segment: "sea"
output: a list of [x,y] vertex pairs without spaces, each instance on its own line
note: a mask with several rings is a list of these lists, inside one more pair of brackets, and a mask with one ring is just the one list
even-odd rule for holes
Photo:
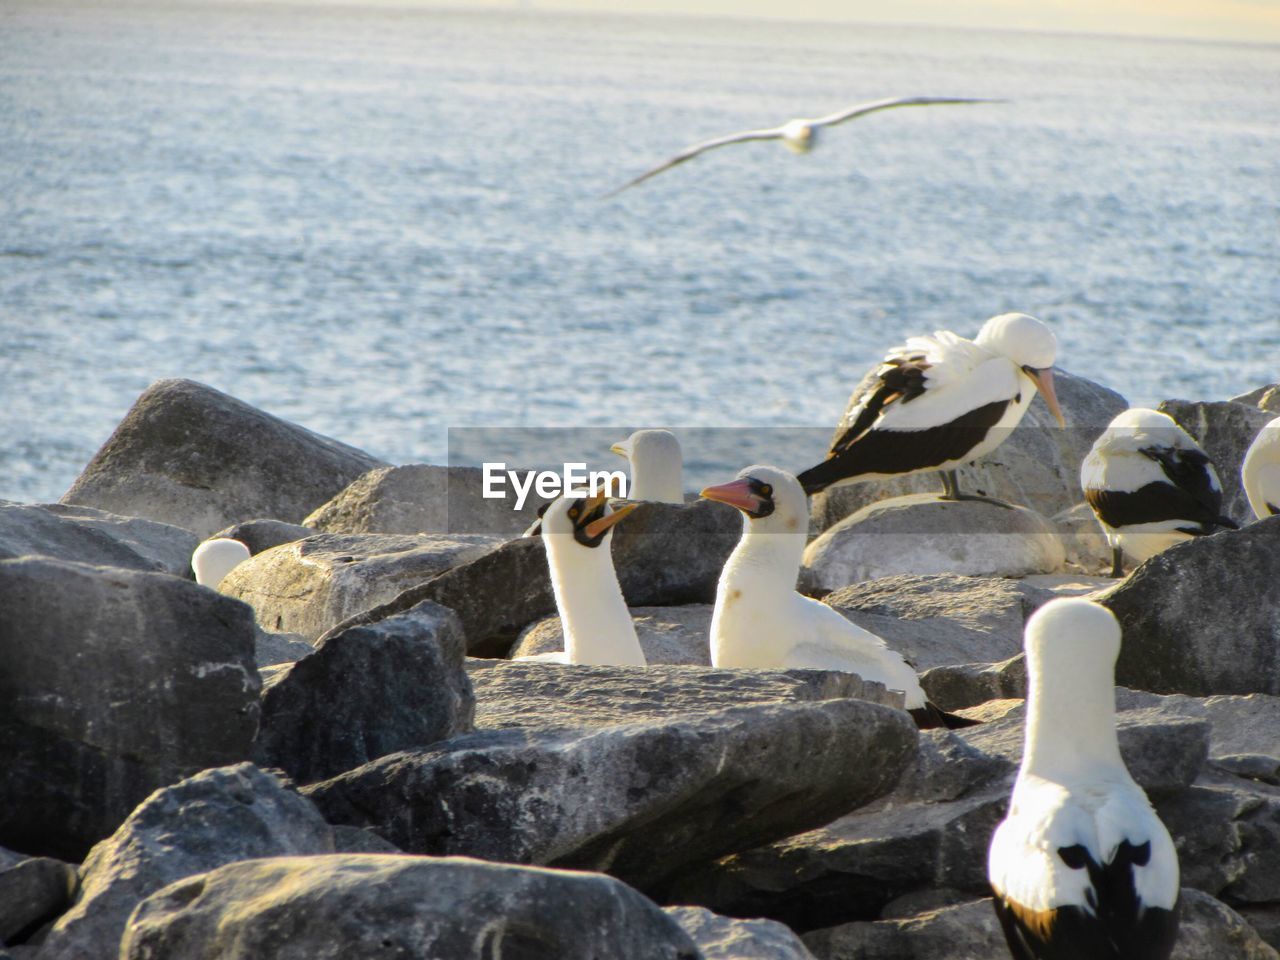
[[[0,5],[0,499],[58,499],[149,383],[187,376],[395,463],[445,461],[453,432],[470,428],[675,428],[804,428],[822,443],[864,371],[908,335],[946,328],[971,336],[991,314],[1028,311],[1055,329],[1061,366],[1149,406],[1166,398],[1223,399],[1280,378],[1280,46],[925,27],[787,22],[368,5],[4,0]],[[827,113],[860,101],[907,95],[992,97],[1004,103],[888,111],[827,131],[815,152],[798,157],[767,141],[712,151],[614,198],[603,195],[666,156],[705,137]],[[749,460],[730,443],[716,457],[685,448],[706,473],[730,476]]]

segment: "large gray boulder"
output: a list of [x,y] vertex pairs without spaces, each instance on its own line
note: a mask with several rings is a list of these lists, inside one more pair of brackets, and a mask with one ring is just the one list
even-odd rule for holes
[[537,510],[545,501],[531,494],[520,511],[515,510],[513,498],[484,498],[483,473],[480,468],[415,464],[403,466],[378,468],[362,476],[315,511],[303,522],[321,532],[347,534],[372,533],[392,534],[439,533],[472,533],[511,537],[521,535],[537,517]]
[[1238,403],[1257,408],[1272,414],[1280,414],[1280,384],[1269,384],[1235,397],[1230,398],[1231,402]]
[[254,661],[254,632],[251,612],[242,604],[194,584],[166,575],[31,558],[0,562],[0,774],[0,843],[77,862],[94,842],[111,833],[149,793],[201,769],[247,759],[258,719],[259,676]]
[[322,960],[387,957],[493,960],[498,957],[569,960],[624,958],[631,960],[700,960],[699,952],[678,924],[642,895],[610,877],[451,858],[372,855],[273,858],[233,864],[168,887],[145,901],[132,918],[119,955],[124,960],[150,960],[161,957],[200,957],[209,960],[259,960],[263,958]]
[[1157,409],[1167,414],[1196,439],[1213,461],[1223,488],[1222,513],[1241,524],[1253,522],[1254,516],[1241,482],[1241,468],[1245,454],[1260,430],[1276,415],[1258,407],[1230,401],[1214,402],[1168,400],[1161,403]]
[[69,906],[77,883],[77,874],[74,866],[53,858],[37,857],[23,859],[11,866],[0,868],[0,944],[20,942],[32,931],[53,920]]
[[236,523],[215,533],[211,538],[221,538],[238,540],[247,546],[252,556],[277,546],[305,539],[318,533],[319,531],[300,525],[272,519],[255,519]]
[[119,944],[129,915],[144,898],[171,883],[236,861],[272,856],[333,853],[334,833],[312,804],[277,779],[247,763],[206,771],[153,794],[108,838],[93,848],[81,869],[81,884],[74,906],[57,921],[43,944],[41,956],[54,960],[111,960],[119,955]]
[[[1057,395],[1068,426],[1061,430],[1038,395],[1018,426],[998,448],[979,461],[962,466],[959,470],[962,489],[1031,508],[1047,518],[1073,506],[1080,498],[1079,475],[1081,461],[1112,418],[1129,406],[1120,394],[1055,367],[1054,374]],[[824,530],[875,501],[909,494],[938,492],[942,487],[937,474],[929,473],[888,480],[860,482],[830,489],[812,498],[813,527]],[[842,433],[850,413],[847,408],[835,435]]]
[[90,508],[57,504],[24,505],[2,502],[0,506],[0,559],[16,559],[24,556],[37,555],[100,566],[111,566],[134,570],[166,573],[190,579],[190,557],[199,540],[191,533],[170,525],[131,517],[123,517]]
[[[638,638],[648,664],[679,664],[710,665],[710,623],[714,607],[710,604],[688,604],[683,606],[637,607],[630,610]],[[510,653],[512,658],[565,650],[562,621],[558,615],[541,619],[522,631]]]
[[268,517],[296,523],[366,471],[386,464],[366,453],[273,416],[210,387],[189,380],[171,379],[154,382],[139,398],[61,501],[91,507],[126,516],[147,518],[183,527],[202,539],[228,525],[252,517]]
[[608,726],[639,721],[675,721],[735,706],[808,702],[852,697],[902,709],[902,694],[844,672],[808,670],[736,670],[686,666],[658,665],[645,668],[551,664],[497,660],[470,660],[468,666],[477,701],[476,724],[481,729],[535,729]]
[[407,588],[423,583],[446,570],[485,554],[499,542],[496,538],[474,535],[423,534],[408,536],[372,534],[356,535],[321,534],[272,548],[241,563],[228,574],[219,586],[220,592],[248,603],[254,610],[258,621],[266,630],[298,634],[313,641],[347,618],[396,598]]
[[645,889],[653,889],[688,866],[819,825],[888,791],[915,752],[917,732],[908,715],[898,710],[858,700],[844,699],[812,703],[760,705],[683,718],[603,727],[492,731],[454,739],[435,748],[392,755],[304,790],[332,822],[368,826],[406,851],[439,855],[461,854],[495,860],[603,870]]
[[428,745],[471,730],[475,705],[471,685],[463,668],[464,652],[461,629],[452,611],[426,601],[406,613],[331,637],[277,678],[263,694],[260,728],[253,757],[261,766],[281,768],[300,784],[322,780],[393,752]]
[[763,919],[748,920],[724,917],[698,907],[677,906],[665,908],[665,912],[679,923],[701,952],[701,960],[815,960],[796,934],[783,924]]
[[1242,529],[1196,539],[1174,546],[1149,560],[1114,587],[1096,596],[1120,621],[1124,639],[1116,667],[1116,682],[1129,687],[1164,693],[1200,695],[1262,693],[1280,695],[1280,559],[1280,518],[1270,518]]
[[950,574],[993,577],[1012,577],[1059,572],[1065,565],[1065,551],[1057,529],[1036,512],[1025,508],[974,501],[949,502],[925,493],[873,502],[824,531],[805,548],[801,581],[811,589],[831,590],[877,578],[903,574]]

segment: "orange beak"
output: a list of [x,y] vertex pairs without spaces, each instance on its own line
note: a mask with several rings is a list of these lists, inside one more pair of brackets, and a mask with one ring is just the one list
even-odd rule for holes
[[[584,529],[587,537],[593,539],[607,531],[627,517],[631,513],[638,508],[639,504],[633,504],[625,505],[602,517],[588,523]],[[586,509],[588,513],[592,511],[607,498],[603,495],[596,497],[589,498],[586,505]]]
[[705,488],[699,493],[702,498],[725,503],[747,513],[753,513],[759,508],[761,500],[750,490],[750,481],[746,478],[741,478],[730,482]]
[[1066,422],[1057,399],[1051,368],[1029,369],[1028,374],[1035,383],[1050,410],[1054,416],[1060,428],[1065,428]]

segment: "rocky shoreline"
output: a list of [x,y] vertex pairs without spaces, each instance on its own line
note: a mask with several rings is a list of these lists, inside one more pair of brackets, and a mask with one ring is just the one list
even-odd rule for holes
[[[1160,406],[1212,454],[1224,483],[1224,510],[1243,527],[1178,545],[1113,582],[1104,538],[1078,496],[1080,460],[1125,399],[1103,386],[1060,371],[1057,391],[1070,428],[1055,432],[1040,400],[996,453],[963,471],[967,487],[1020,508],[936,501],[930,477],[842,487],[817,496],[801,586],[912,660],[932,701],[983,723],[960,731],[917,731],[895,693],[846,673],[711,669],[706,628],[720,570],[742,527],[735,510],[717,502],[644,503],[615,531],[612,556],[650,668],[552,666],[507,658],[559,648],[559,627],[542,545],[519,535],[537,505],[518,515],[481,498],[478,471],[425,465],[393,466],[190,381],[160,381],[147,390],[59,504],[0,504],[0,958],[490,957],[883,960],[1005,956],[984,873],[987,840],[1004,813],[1022,747],[1022,629],[1030,613],[1055,596],[1088,594],[1114,611],[1125,634],[1116,674],[1120,746],[1126,762],[1176,840],[1185,891],[1177,960],[1280,959],[1280,517],[1253,523],[1238,471],[1253,434],[1280,411],[1280,388],[1264,387],[1226,402],[1168,401]],[[253,554],[214,591],[194,584],[188,562],[197,543],[215,534],[241,539]]]

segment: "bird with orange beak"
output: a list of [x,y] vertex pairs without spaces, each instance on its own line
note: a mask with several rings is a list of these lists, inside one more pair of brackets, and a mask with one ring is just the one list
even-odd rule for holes
[[1057,347],[1055,335],[1044,323],[1026,314],[1008,313],[989,319],[973,341],[947,331],[907,339],[906,344],[890,352],[880,366],[859,385],[835,440],[823,462],[799,474],[798,478],[807,495],[846,483],[933,471],[943,474],[943,500],[987,499],[961,493],[955,468],[992,452],[1009,436],[1039,392],[1061,428],[1066,423],[1056,397],[1052,373]]

